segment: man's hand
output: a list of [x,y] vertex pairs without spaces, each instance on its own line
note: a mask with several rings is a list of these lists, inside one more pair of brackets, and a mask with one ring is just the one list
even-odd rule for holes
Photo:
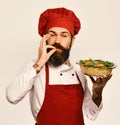
[[[37,73],[41,68],[48,60],[52,54],[56,51],[56,48],[54,46],[48,45],[46,44],[48,43],[46,43],[50,36],[50,35],[47,34],[46,36],[45,34],[40,42],[40,45],[38,51],[38,58],[35,64],[37,64],[37,66],[35,65],[32,66],[36,69]],[[47,51],[48,47],[50,49],[51,49],[48,53]]]
[[97,76],[95,81],[95,78],[90,76],[90,78],[93,83],[92,91],[93,93],[92,98],[96,105],[99,106],[102,100],[102,93],[103,89],[108,81],[108,79],[109,81],[112,76],[112,74],[111,74],[107,76],[98,77]]

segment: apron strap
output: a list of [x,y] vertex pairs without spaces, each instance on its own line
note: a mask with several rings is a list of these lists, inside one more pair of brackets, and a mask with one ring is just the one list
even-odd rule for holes
[[46,86],[50,85],[49,84],[49,69],[48,64],[45,65],[46,77]]
[[82,83],[76,71],[75,72],[76,76],[80,84],[82,84]]

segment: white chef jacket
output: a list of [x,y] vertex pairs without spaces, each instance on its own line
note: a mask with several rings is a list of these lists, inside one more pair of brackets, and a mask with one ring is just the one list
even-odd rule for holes
[[[36,120],[37,115],[40,110],[44,100],[45,95],[46,77],[45,71],[45,67],[44,65],[38,74],[36,74],[36,70],[33,67],[34,62],[35,64],[35,60],[33,60],[33,61],[29,63],[17,77],[11,84],[9,84],[6,90],[6,96],[7,98],[10,103],[16,104],[24,98],[27,93],[29,93],[30,97],[30,104],[32,113],[35,120]],[[82,85],[84,92],[83,111],[88,118],[92,120],[96,119],[99,113],[102,108],[102,102],[99,107],[92,101],[92,97],[89,89],[87,85],[87,81],[85,77],[80,70],[80,69],[79,65],[75,64],[74,66],[72,65],[68,65],[64,64],[58,67],[49,66],[49,83],[50,85],[55,84],[62,84],[66,85],[71,84],[78,84],[79,82],[76,76],[76,72],[78,76],[82,84]]]

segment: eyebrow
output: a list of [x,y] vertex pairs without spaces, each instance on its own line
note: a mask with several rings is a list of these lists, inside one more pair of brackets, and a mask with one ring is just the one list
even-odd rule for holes
[[[50,33],[50,32],[56,34],[57,34],[55,31],[51,30],[47,32]],[[65,33],[69,34],[70,33],[66,31],[62,31],[64,32],[60,32],[64,34]]]
[[50,33],[50,32],[56,34],[56,32],[51,30],[47,32]]

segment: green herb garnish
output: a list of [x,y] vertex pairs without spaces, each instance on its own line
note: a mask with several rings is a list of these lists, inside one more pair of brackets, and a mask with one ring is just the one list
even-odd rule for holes
[[100,60],[102,59],[94,60],[90,59],[88,60],[80,60],[80,64],[86,66],[90,67],[94,67],[99,68],[97,67],[102,68],[111,68],[115,65],[114,64],[113,62],[106,61]]

